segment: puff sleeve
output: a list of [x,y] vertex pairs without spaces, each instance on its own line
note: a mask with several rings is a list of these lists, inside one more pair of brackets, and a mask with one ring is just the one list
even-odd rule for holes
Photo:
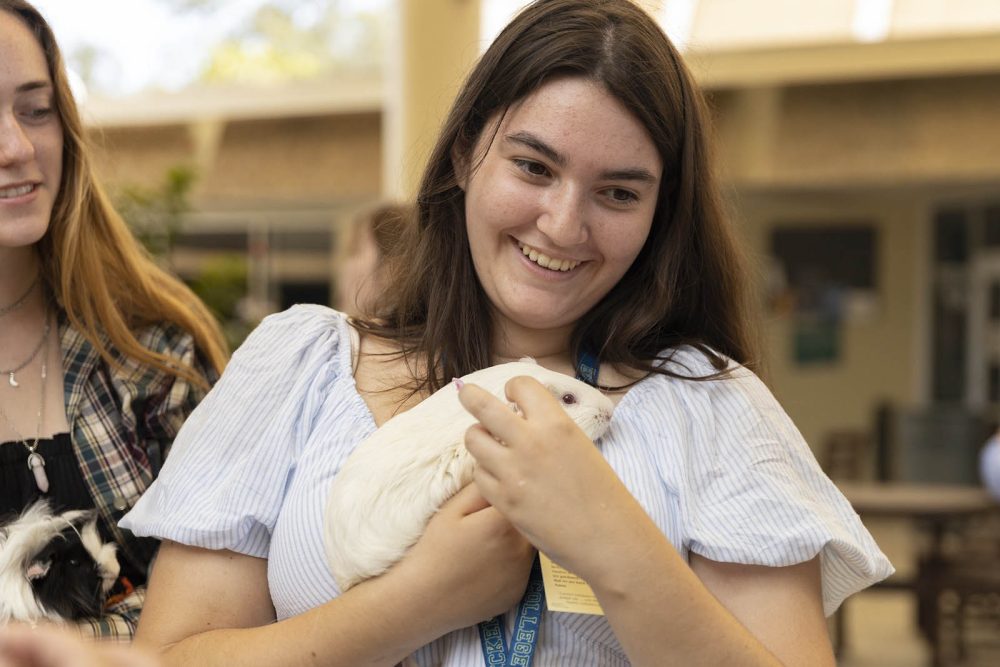
[[682,473],[674,473],[670,485],[678,490],[684,547],[711,560],[778,567],[800,563],[820,556],[825,614],[831,615],[846,597],[892,574],[894,570],[845,497],[821,469],[802,436],[765,385],[749,371],[740,367],[726,379],[707,381],[681,381],[670,383],[674,390],[673,404],[681,406],[682,419],[674,437],[686,442]]
[[209,549],[226,549],[257,557],[267,557],[271,533],[282,503],[288,479],[294,473],[297,457],[312,428],[319,410],[339,372],[337,357],[342,317],[338,312],[318,306],[298,306],[265,319],[233,356],[222,377],[183,425],[159,476],[119,525],[139,535],[155,537]]

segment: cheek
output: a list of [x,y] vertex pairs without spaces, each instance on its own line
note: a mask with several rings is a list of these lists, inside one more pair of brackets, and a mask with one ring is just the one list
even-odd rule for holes
[[598,244],[604,249],[603,253],[606,261],[624,265],[622,272],[631,264],[638,255],[645,243],[650,231],[650,225],[641,221],[632,221],[632,223],[599,226],[595,231],[595,235],[599,236]]
[[470,237],[478,231],[489,230],[499,230],[519,226],[533,220],[532,211],[537,207],[539,195],[537,191],[519,180],[496,169],[486,170],[485,164],[471,185],[466,200],[466,215],[469,227]]
[[47,176],[53,187],[54,192],[58,191],[63,175],[63,162],[64,140],[62,128],[59,126],[44,133],[36,143],[36,150],[44,168],[49,172]]

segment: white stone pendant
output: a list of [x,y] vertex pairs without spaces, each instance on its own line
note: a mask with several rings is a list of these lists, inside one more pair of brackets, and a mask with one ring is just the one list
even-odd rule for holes
[[33,452],[28,455],[27,462],[28,468],[32,471],[37,487],[42,493],[46,493],[49,488],[49,481],[44,468],[45,462],[42,456],[36,452]]
[[8,381],[10,386],[14,388],[16,388],[20,386],[18,382],[16,381],[15,376],[13,371],[9,372],[9,377]]

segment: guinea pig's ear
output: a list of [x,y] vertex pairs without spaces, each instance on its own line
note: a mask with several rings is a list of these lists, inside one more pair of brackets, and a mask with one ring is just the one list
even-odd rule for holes
[[49,572],[51,565],[51,560],[36,560],[31,563],[27,569],[25,575],[28,581],[32,581],[44,578]]

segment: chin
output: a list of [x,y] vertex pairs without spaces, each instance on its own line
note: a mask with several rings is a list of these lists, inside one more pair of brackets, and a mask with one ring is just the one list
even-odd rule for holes
[[115,544],[103,542],[98,532],[96,511],[75,511],[53,513],[47,501],[38,500],[12,521],[0,526],[0,626],[10,621],[33,623],[43,620],[61,622],[102,616],[108,594],[118,577],[120,569]]
[[21,248],[30,248],[39,242],[45,235],[48,229],[47,223],[27,224],[0,219],[0,248],[16,249]]

